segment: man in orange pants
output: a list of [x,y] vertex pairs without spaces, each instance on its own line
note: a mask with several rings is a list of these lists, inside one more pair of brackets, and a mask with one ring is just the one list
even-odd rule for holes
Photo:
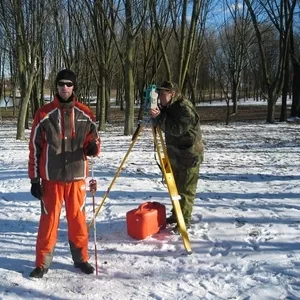
[[88,167],[87,156],[97,156],[100,151],[100,138],[97,132],[94,115],[88,107],[78,102],[74,92],[76,88],[76,76],[70,69],[64,69],[58,73],[55,82],[57,92],[53,101],[43,106],[36,112],[30,136],[28,173],[31,180],[31,192],[33,196],[41,200],[41,214],[36,246],[36,268],[30,273],[30,277],[42,278],[47,272],[52,262],[54,249],[56,243],[61,209],[64,200],[68,225],[68,236],[70,248],[75,267],[87,274],[94,273],[94,268],[88,263],[88,234],[85,211],[86,185],[85,180],[88,174]]

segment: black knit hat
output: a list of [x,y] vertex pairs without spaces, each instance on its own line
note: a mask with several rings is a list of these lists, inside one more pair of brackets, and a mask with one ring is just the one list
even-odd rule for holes
[[77,79],[75,73],[69,69],[64,69],[59,72],[58,73],[55,80],[55,87],[59,81],[62,80],[68,80],[72,81],[74,85],[74,90],[76,87],[77,83]]
[[157,87],[158,92],[160,90],[164,90],[174,92],[172,91],[177,92],[178,92],[178,85],[176,83],[169,81],[163,81],[159,87]]

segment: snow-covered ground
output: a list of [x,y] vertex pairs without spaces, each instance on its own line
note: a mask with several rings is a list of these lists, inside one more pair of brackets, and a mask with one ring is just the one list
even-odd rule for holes
[[[146,128],[139,137],[96,220],[96,234],[99,275],[85,275],[73,267],[67,240],[67,227],[64,210],[62,211],[60,229],[53,264],[47,275],[40,279],[29,278],[29,272],[34,268],[35,254],[35,245],[40,209],[39,201],[30,195],[30,185],[27,175],[28,141],[15,141],[16,129],[15,124],[2,121],[0,128],[0,299],[106,299],[133,299],[190,299],[300,299],[300,155],[299,124],[285,123],[270,124],[260,123],[239,123],[228,125],[202,125],[206,148],[205,160],[201,168],[192,226],[189,233],[193,254],[187,255],[180,236],[172,234],[170,228],[143,240],[136,240],[127,235],[126,213],[147,201],[157,201],[165,205],[169,213],[171,206],[167,187],[162,184],[160,171],[156,164],[153,151],[153,138],[150,130]],[[99,184],[95,202],[100,203],[131,143],[131,138],[122,135],[123,128],[108,127],[107,132],[101,132],[102,144],[102,155],[95,160],[94,176]],[[90,231],[90,262],[95,266],[93,227]],[[88,192],[87,205],[88,222],[92,217],[92,197]]]

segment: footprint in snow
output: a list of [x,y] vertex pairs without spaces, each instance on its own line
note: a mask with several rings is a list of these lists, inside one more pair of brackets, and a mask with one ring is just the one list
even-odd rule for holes
[[247,242],[249,247],[251,247],[254,251],[258,251],[260,250],[259,241],[260,243],[259,238],[255,237],[248,237],[247,239],[246,237],[246,242]]
[[268,241],[274,239],[274,236],[271,236],[271,234],[268,230],[264,229],[262,231],[254,229],[249,232],[249,238],[248,236],[245,240],[251,248],[255,251],[260,251],[260,244]]
[[214,247],[212,249],[209,253],[211,256],[215,256],[219,254],[221,254],[223,256],[227,256],[229,254],[231,247],[232,246],[228,243],[223,241],[215,241],[214,243]]
[[300,229],[300,221],[296,220],[297,221],[293,221],[287,226],[289,227],[293,227],[297,229]]
[[245,220],[242,218],[235,218],[235,225],[238,229],[239,228],[245,225],[246,224],[246,220]]

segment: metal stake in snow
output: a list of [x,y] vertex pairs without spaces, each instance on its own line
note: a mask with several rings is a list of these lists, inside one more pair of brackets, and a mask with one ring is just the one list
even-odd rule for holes
[[[93,170],[94,161],[92,157],[91,159],[92,174],[92,178],[89,182],[89,185],[90,191],[92,194],[93,210],[93,214],[95,214],[95,195],[97,188],[97,182],[94,178],[94,168]],[[96,276],[98,276],[98,270],[97,253],[97,249],[96,232],[96,221],[94,221],[94,227],[93,225],[94,231],[94,244],[95,260]]]

